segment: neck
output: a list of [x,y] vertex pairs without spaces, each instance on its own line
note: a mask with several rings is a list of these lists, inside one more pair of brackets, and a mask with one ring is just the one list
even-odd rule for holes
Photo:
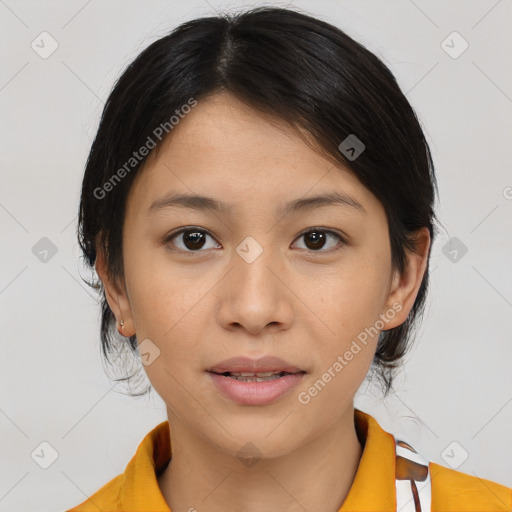
[[166,469],[158,478],[160,489],[171,510],[223,512],[227,509],[248,512],[268,512],[278,510],[286,510],[290,512],[337,512],[347,496],[355,476],[362,453],[362,447],[358,439],[354,423],[354,410],[352,402],[331,426],[309,442],[280,457],[268,459],[263,458],[249,467],[244,467],[238,457],[226,453],[194,433],[177,419],[169,415],[172,449],[172,458]]

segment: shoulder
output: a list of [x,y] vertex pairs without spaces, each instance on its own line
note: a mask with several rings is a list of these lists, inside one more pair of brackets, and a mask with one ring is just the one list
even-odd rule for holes
[[111,511],[118,510],[119,497],[123,482],[124,474],[120,474],[107,483],[86,500],[77,506],[65,512],[98,512],[98,510]]
[[395,467],[397,487],[397,503],[404,502],[406,510],[408,503],[419,501],[420,507],[414,509],[436,512],[512,512],[512,489],[493,481],[464,473],[430,461],[405,442],[395,439],[396,459]]
[[430,462],[429,466],[432,490],[432,510],[447,512],[464,510],[470,512],[493,511],[512,511],[512,489],[496,482],[460,472],[438,464]]

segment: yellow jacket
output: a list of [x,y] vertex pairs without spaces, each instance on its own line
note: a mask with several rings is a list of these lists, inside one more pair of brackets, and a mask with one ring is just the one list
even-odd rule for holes
[[[512,511],[512,489],[492,481],[465,474],[426,460],[411,447],[383,430],[373,417],[355,408],[354,419],[359,438],[364,440],[364,449],[353,483],[339,512],[396,512],[398,503],[400,512],[483,512]],[[84,502],[66,512],[129,512],[171,512],[162,495],[158,485],[157,476],[170,460],[171,450],[169,423],[165,421],[156,426],[142,441],[123,473],[115,477]]]

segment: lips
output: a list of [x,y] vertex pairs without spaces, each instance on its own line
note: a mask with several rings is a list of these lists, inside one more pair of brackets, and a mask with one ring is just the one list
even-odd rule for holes
[[286,374],[307,373],[303,369],[279,358],[272,356],[268,356],[258,359],[254,359],[243,356],[233,357],[211,367],[207,371],[221,375],[246,376],[267,377],[276,374]]
[[210,380],[216,388],[222,395],[238,405],[245,406],[256,406],[269,405],[275,403],[291,393],[292,389],[299,385],[307,372],[299,367],[279,358],[268,356],[258,359],[252,359],[248,357],[241,356],[226,360],[211,367],[207,371]]

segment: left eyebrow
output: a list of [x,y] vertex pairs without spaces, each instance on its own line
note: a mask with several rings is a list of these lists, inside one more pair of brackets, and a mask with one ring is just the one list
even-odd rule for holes
[[352,207],[358,210],[362,213],[367,213],[366,209],[354,198],[346,194],[337,192],[333,192],[331,193],[298,199],[288,203],[277,211],[278,216],[282,216],[299,211],[309,210],[324,206],[330,206],[334,205],[339,206],[347,206]]
[[[148,214],[161,209],[166,208],[179,207],[207,211],[214,211],[220,213],[230,215],[233,210],[233,206],[217,199],[201,195],[181,194],[170,192],[169,193],[153,202],[148,209]],[[296,199],[277,209],[276,213],[278,217],[283,216],[300,211],[310,210],[318,207],[335,205],[348,206],[358,210],[362,213],[367,213],[366,209],[355,199],[347,194],[336,192],[331,193]]]

